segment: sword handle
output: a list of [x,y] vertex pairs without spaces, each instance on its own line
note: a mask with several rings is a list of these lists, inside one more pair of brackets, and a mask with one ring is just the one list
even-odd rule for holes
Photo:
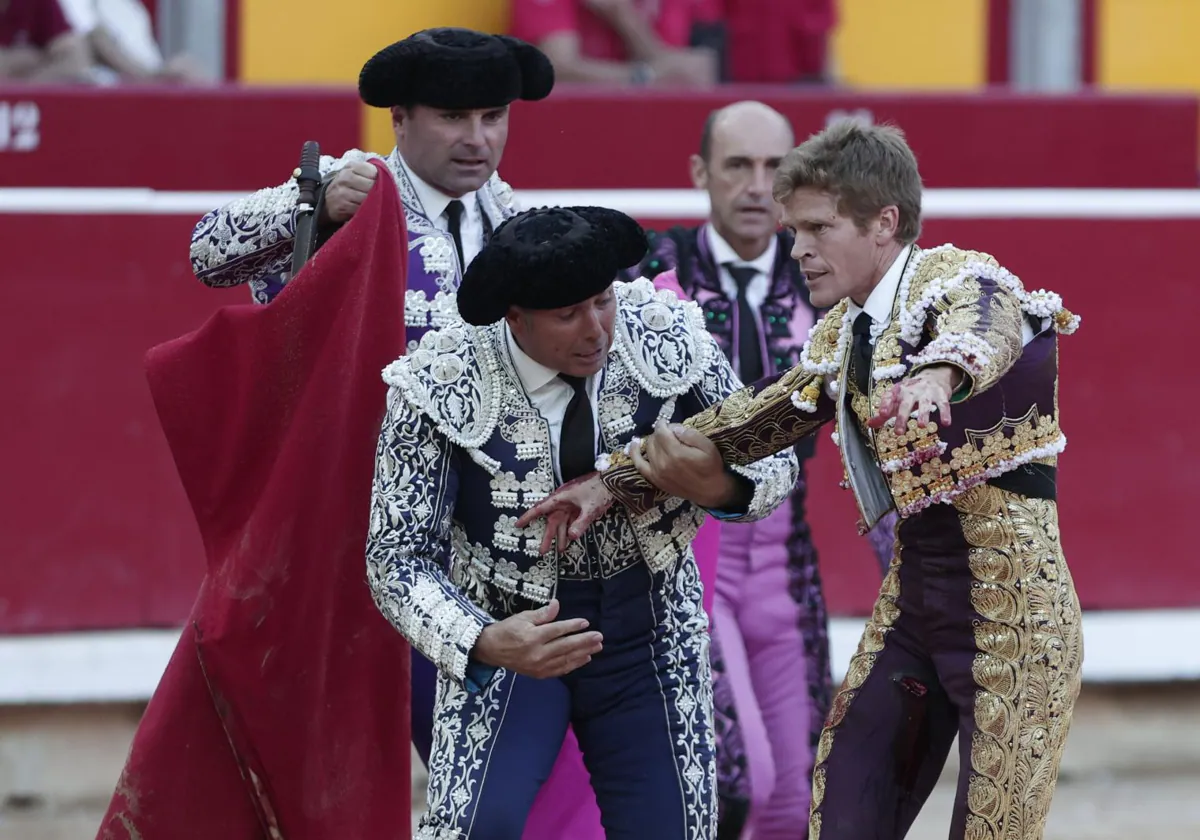
[[297,202],[300,210],[311,212],[315,207],[317,194],[321,181],[319,166],[320,154],[319,144],[315,141],[307,141],[303,144],[299,166],[293,171],[293,176],[297,182],[299,192]]
[[321,184],[321,177],[319,168],[320,152],[318,143],[314,141],[306,141],[303,145],[299,166],[293,171],[293,177],[297,183],[298,190],[295,225],[296,223],[291,268],[291,276],[295,276],[316,251],[316,227],[314,218]]

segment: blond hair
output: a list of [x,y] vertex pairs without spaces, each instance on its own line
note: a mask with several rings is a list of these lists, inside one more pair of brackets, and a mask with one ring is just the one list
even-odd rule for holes
[[831,194],[838,203],[838,212],[850,216],[861,230],[885,207],[896,206],[899,212],[896,239],[905,244],[913,243],[920,234],[922,185],[916,159],[899,128],[889,125],[866,125],[854,118],[835,122],[788,153],[777,168],[773,185],[773,196],[778,203],[786,203],[797,189],[812,188]]

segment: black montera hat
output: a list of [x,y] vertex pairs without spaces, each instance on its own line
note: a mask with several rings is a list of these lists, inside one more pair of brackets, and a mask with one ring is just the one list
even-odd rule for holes
[[553,67],[548,58],[534,46],[507,35],[493,35],[468,29],[447,27],[423,30],[383,49],[366,62],[360,73],[358,86],[361,99],[368,105],[379,107],[423,105],[449,110],[464,110],[500,107],[518,99],[539,100],[549,95],[554,83]]
[[618,272],[638,263],[647,253],[647,234],[635,220],[619,211],[598,207],[560,207],[532,209],[515,216],[501,224],[465,272],[457,297],[459,313],[466,322],[479,326],[501,321],[511,305],[532,309],[553,309],[572,306],[602,292],[617,279]]

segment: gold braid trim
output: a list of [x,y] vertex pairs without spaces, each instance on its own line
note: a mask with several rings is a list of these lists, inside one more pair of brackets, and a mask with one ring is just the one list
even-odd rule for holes
[[[821,376],[804,372],[801,366],[796,366],[775,378],[757,383],[745,386],[722,401],[683,421],[683,425],[699,431],[715,444],[727,466],[744,466],[783,451],[814,431],[832,416],[832,410],[810,414],[800,411],[793,402],[793,394],[800,392],[803,397],[820,395]],[[628,454],[623,450],[611,454],[600,478],[615,498],[634,515],[645,513],[668,498],[667,494],[648,482],[637,470]],[[639,440],[638,445],[644,448],[645,442]]]

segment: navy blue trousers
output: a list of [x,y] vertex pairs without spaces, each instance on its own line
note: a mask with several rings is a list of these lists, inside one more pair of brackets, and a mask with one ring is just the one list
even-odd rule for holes
[[432,740],[433,722],[433,710],[435,701],[437,681],[437,669],[430,661],[415,649],[411,649],[411,740],[422,761],[428,766]]
[[689,561],[678,573],[653,575],[640,563],[610,579],[559,582],[560,618],[585,617],[604,637],[604,649],[589,664],[560,679],[537,680],[501,670],[484,690],[474,693],[439,674],[429,766],[428,810],[416,835],[417,840],[519,840],[534,798],[553,768],[569,723],[573,725],[588,769],[608,840],[711,840],[715,835],[715,749],[713,736],[707,626],[697,568]]

